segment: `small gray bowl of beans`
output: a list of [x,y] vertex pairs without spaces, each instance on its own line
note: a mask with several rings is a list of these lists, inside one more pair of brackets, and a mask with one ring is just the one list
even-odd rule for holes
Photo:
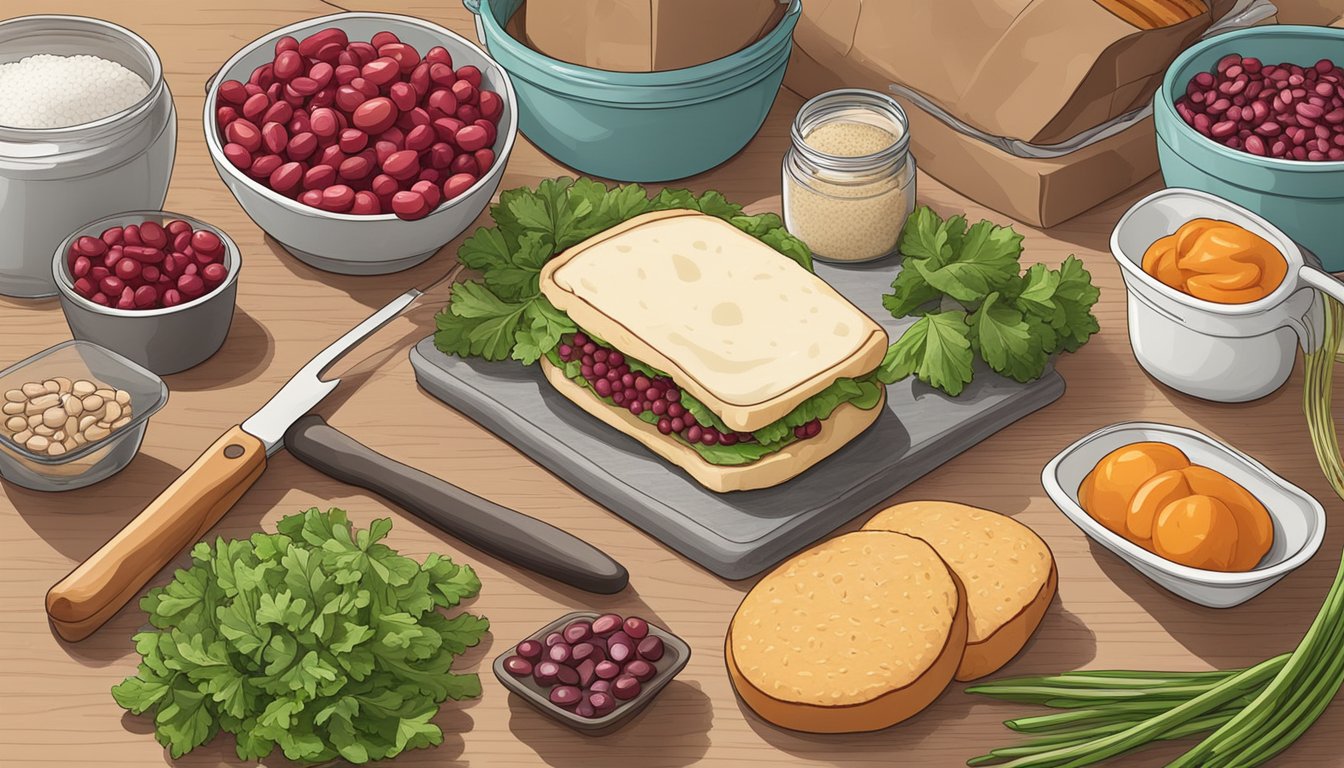
[[233,318],[241,260],[238,246],[221,230],[189,216],[163,211],[132,211],[100,219],[71,234],[55,252],[52,268],[64,314],[74,338],[96,342],[161,375],[181,372],[206,360],[223,345]]
[[302,21],[258,38],[235,54],[208,83],[203,116],[206,143],[217,172],[249,216],[300,261],[323,270],[346,274],[384,274],[414,267],[466,230],[488,205],[499,184],[517,134],[515,94],[507,73],[477,45],[441,26],[408,16],[377,13],[343,13]]
[[6,481],[37,491],[63,491],[83,487],[107,478],[124,468],[138,451],[151,416],[167,402],[168,390],[162,380],[151,372],[104,347],[86,341],[74,340],[53,346],[0,372],[0,474]]
[[493,670],[503,685],[551,717],[585,733],[600,734],[615,730],[644,708],[687,665],[691,648],[680,638],[642,618],[577,611],[553,621],[495,659]]

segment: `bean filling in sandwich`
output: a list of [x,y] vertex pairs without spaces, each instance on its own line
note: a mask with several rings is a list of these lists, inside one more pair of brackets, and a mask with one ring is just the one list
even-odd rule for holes
[[685,209],[646,213],[587,239],[546,263],[540,274],[541,293],[581,329],[565,336],[540,362],[547,379],[560,393],[609,425],[627,433],[713,491],[742,490],[772,486],[789,479],[838,450],[876,421],[886,394],[875,373],[889,347],[884,329],[823,281],[787,257],[721,219]]

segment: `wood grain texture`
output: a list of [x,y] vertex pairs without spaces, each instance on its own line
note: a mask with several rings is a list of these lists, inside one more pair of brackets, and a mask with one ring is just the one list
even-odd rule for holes
[[105,544],[47,592],[46,611],[59,635],[67,641],[82,641],[143,590],[147,582],[178,554],[194,545],[254,483],[266,466],[266,449],[262,442],[236,425],[222,435],[155,499]]
[[[583,768],[713,766],[958,766],[971,755],[1019,740],[999,723],[1024,709],[971,698],[955,685],[925,713],[882,733],[834,737],[796,735],[767,725],[739,705],[725,674],[722,646],[725,629],[749,582],[725,582],[688,563],[417,388],[405,353],[432,328],[432,305],[388,326],[371,345],[381,350],[319,408],[334,425],[392,457],[579,535],[620,559],[632,571],[630,590],[601,599],[553,586],[468,547],[375,498],[322,476],[283,453],[209,536],[242,537],[306,506],[342,506],[360,526],[389,515],[396,521],[389,543],[417,559],[434,550],[475,565],[485,585],[471,609],[490,617],[493,633],[459,665],[485,672],[482,699],[447,706],[437,721],[448,732],[442,747],[404,755],[394,765]],[[178,108],[179,146],[167,206],[221,226],[240,244],[244,257],[235,321],[223,349],[205,364],[168,378],[171,400],[153,419],[141,453],[126,471],[96,486],[53,496],[0,484],[0,736],[0,767],[239,766],[226,738],[172,762],[154,740],[150,720],[123,715],[107,691],[136,667],[130,636],[146,622],[133,604],[87,640],[69,645],[55,637],[43,609],[43,593],[120,529],[224,431],[260,406],[310,356],[408,286],[427,284],[451,267],[457,243],[414,270],[376,278],[329,275],[304,266],[263,235],[220,183],[204,149],[200,120],[204,81],[238,48],[279,25],[339,10],[317,0],[151,0],[111,3],[94,0],[6,0],[0,14],[73,13],[100,16],[132,28],[150,40],[162,57]],[[1130,203],[1160,184],[1153,180],[1049,232],[1022,227],[1028,258],[1054,264],[1077,252],[1101,287],[1100,332],[1084,349],[1058,363],[1069,389],[1062,399],[933,472],[894,499],[942,498],[1002,511],[1031,526],[1049,543],[1059,563],[1059,594],[1032,643],[1001,674],[1041,673],[1079,667],[1203,669],[1244,665],[1292,648],[1310,623],[1335,574],[1344,530],[1331,525],[1319,556],[1261,596],[1235,610],[1206,609],[1173,597],[1085,538],[1044,496],[1038,472],[1055,452],[1086,432],[1117,421],[1143,419],[1194,427],[1246,451],[1323,501],[1333,518],[1340,506],[1316,466],[1301,413],[1301,367],[1282,390],[1251,405],[1231,407],[1196,401],[1156,384],[1137,367],[1127,343],[1124,290],[1106,245],[1112,225]],[[503,690],[485,669],[487,660],[553,617],[578,608],[637,613],[677,632],[694,647],[691,663],[654,705],[621,730],[595,741],[555,724]],[[780,163],[800,98],[782,92],[756,140],[722,167],[678,184],[697,190],[715,189],[758,210],[779,210]],[[0,299],[0,362],[17,360],[70,337],[56,302]],[[1344,706],[1335,705],[1275,766],[1339,766],[1338,734],[1344,727]],[[474,37],[469,15],[457,0],[361,0],[346,6],[424,16]],[[570,173],[520,139],[507,168],[503,189]],[[938,211],[1003,220],[921,175],[919,197]],[[1181,746],[1167,745],[1118,762],[1127,766],[1162,766]],[[162,584],[186,559],[181,555],[151,582]]]

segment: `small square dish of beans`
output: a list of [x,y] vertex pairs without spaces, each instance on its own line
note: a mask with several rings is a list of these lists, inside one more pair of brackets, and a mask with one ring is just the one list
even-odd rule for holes
[[596,734],[612,731],[643,709],[683,669],[690,658],[690,648],[681,638],[640,618],[590,612],[574,612],[549,623],[495,659],[492,669],[503,685],[551,717],[581,731]]

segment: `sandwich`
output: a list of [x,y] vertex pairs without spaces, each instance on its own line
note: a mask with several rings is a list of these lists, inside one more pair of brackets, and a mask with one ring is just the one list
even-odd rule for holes
[[540,271],[540,293],[577,326],[540,359],[549,384],[579,407],[686,471],[695,481],[716,492],[765,488],[792,478],[840,449],[874,423],[882,409],[886,391],[874,374],[888,350],[888,337],[878,324],[807,269],[723,219],[688,209],[645,213],[588,238],[547,261]]

